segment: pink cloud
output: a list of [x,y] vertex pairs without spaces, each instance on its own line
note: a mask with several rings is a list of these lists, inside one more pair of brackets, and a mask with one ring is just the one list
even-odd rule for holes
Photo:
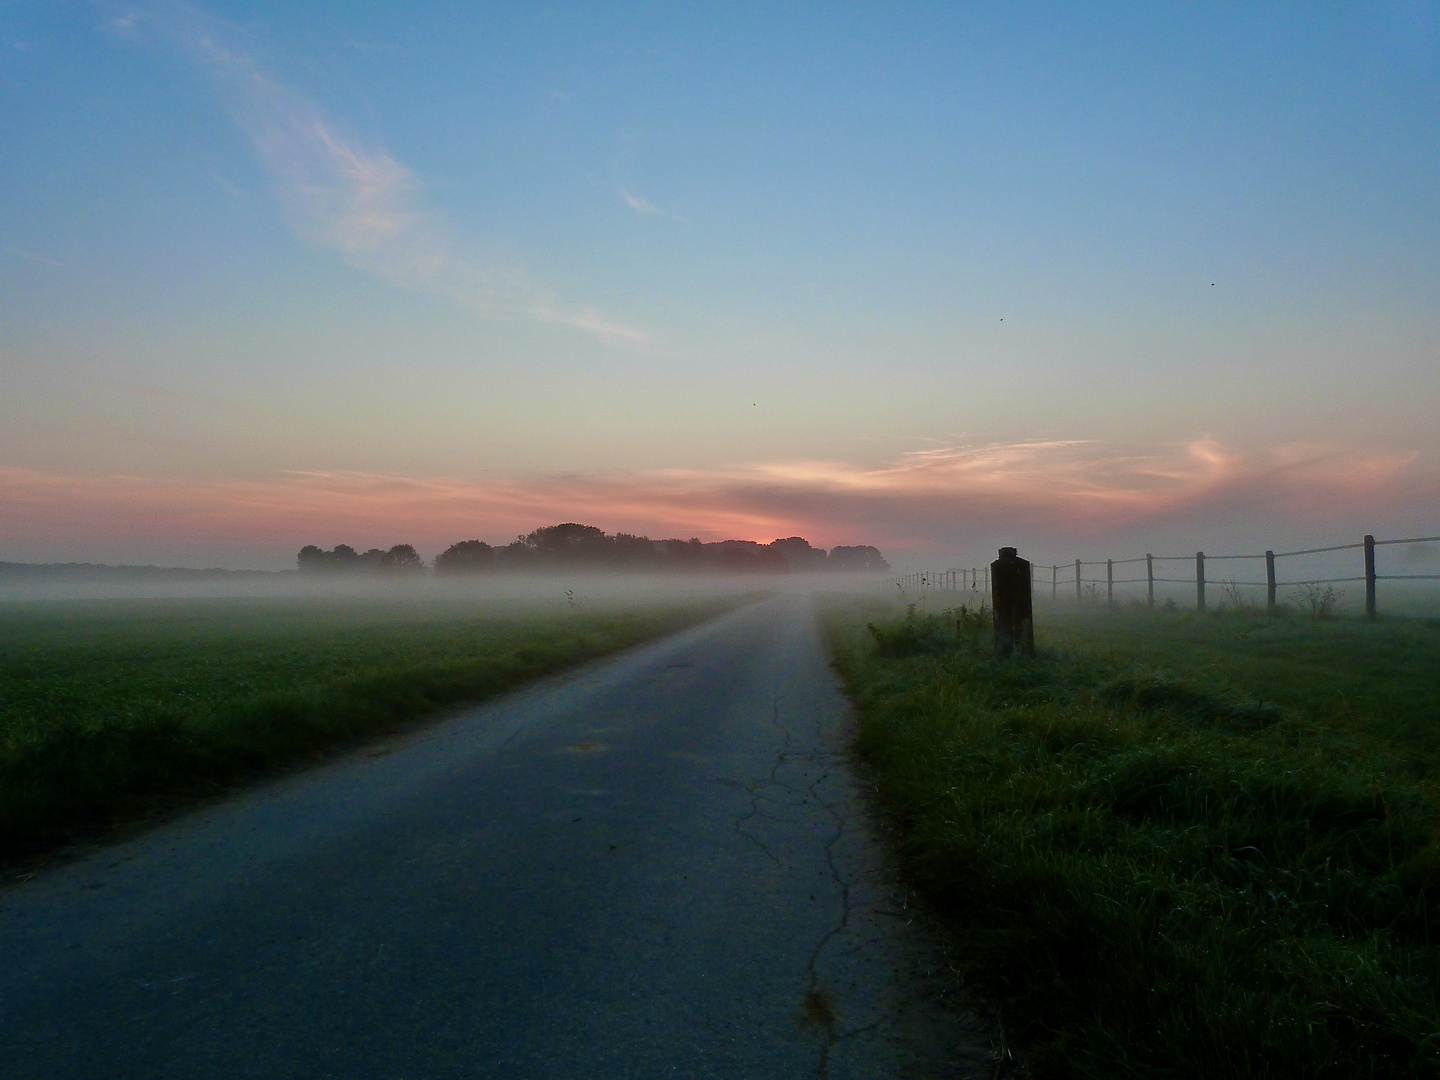
[[1074,440],[928,449],[873,467],[825,461],[760,463],[727,469],[554,476],[534,481],[392,476],[349,472],[293,472],[266,479],[205,481],[127,476],[64,476],[14,468],[0,469],[0,541],[13,548],[60,542],[161,539],[289,548],[305,543],[416,544],[432,553],[463,537],[501,542],[541,525],[569,519],[652,536],[766,539],[799,533],[819,544],[872,543],[897,551],[941,551],[1023,538],[1027,545],[1050,546],[1104,537],[1329,535],[1358,521],[1375,531],[1435,504],[1440,478],[1416,453],[1291,445],[1246,452],[1207,439],[1181,444],[1129,448]]

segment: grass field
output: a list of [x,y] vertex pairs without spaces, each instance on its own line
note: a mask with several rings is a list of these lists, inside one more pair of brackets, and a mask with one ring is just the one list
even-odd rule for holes
[[911,613],[877,602],[870,609],[836,603],[830,618],[840,666],[862,714],[861,752],[875,767],[908,875],[953,929],[957,956],[1044,1077],[1361,1077],[1438,1075],[1440,1062],[1440,621],[1316,619],[1231,612],[1205,615],[1067,608],[1037,611],[1037,657],[1005,662],[992,658],[986,621],[966,615]]
[[477,700],[545,673],[660,635],[722,609],[723,601],[655,603],[623,610],[572,610],[566,605],[452,603],[438,600],[208,600],[11,603],[0,607],[0,856],[42,848],[160,803],[174,801],[352,738],[384,731],[449,704]]

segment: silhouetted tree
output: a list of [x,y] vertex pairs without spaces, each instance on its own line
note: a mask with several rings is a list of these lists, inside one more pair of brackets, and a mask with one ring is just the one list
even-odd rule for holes
[[826,558],[826,550],[813,548],[805,538],[795,536],[776,540],[767,546],[781,553],[791,571],[805,572],[823,569]]
[[564,523],[538,529],[523,538],[525,544],[531,548],[542,563],[563,565],[582,563],[593,565],[603,565],[609,562],[614,548],[613,539],[597,527],[574,523]]
[[656,547],[666,567],[678,571],[693,571],[705,569],[709,557],[706,547],[697,537],[688,540],[670,539],[656,542]]
[[787,572],[790,568],[781,550],[752,541],[727,540],[706,547],[718,549],[717,569],[731,572],[756,572],[760,573]]
[[382,568],[387,571],[398,573],[411,574],[423,572],[425,568],[425,563],[414,547],[408,544],[399,544],[394,546],[385,553],[385,559]]
[[645,537],[622,533],[616,533],[612,540],[613,554],[613,563],[618,567],[633,570],[654,569],[664,565],[665,554],[660,544]]
[[467,540],[453,544],[435,558],[435,571],[442,574],[481,572],[492,569],[495,565],[494,550],[489,544],[479,540]]
[[509,571],[529,570],[537,568],[537,557],[535,551],[525,542],[525,538],[521,537],[511,543],[493,550],[493,556],[497,569]]
[[360,553],[355,560],[356,569],[372,573],[376,573],[385,569],[387,560],[387,551],[377,548],[373,548]]

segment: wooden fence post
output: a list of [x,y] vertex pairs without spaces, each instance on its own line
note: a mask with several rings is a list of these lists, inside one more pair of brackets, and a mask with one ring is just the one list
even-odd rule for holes
[[1197,599],[1197,609],[1202,611],[1206,609],[1205,590],[1205,580],[1204,557],[1203,550],[1196,553],[1196,577]]
[[1074,563],[1075,577],[1075,591],[1077,604],[1081,601],[1082,595],[1081,585],[1082,573],[1082,565],[1081,560],[1077,558]]
[[1373,535],[1366,534],[1364,538],[1364,552],[1365,586],[1366,593],[1365,606],[1367,620],[1376,618],[1376,582],[1375,559],[1375,540]]
[[1107,559],[1107,603],[1113,605],[1114,601],[1113,594],[1113,586],[1114,582],[1113,575],[1113,567],[1114,563],[1113,559]]
[[1058,600],[1058,564],[1052,566],[1052,602]]
[[1147,602],[1150,607],[1154,607],[1154,586],[1153,555],[1149,553],[1146,554],[1147,574]]
[[1273,612],[1277,606],[1277,589],[1275,569],[1275,555],[1273,551],[1267,549],[1265,553],[1267,585],[1267,610]]

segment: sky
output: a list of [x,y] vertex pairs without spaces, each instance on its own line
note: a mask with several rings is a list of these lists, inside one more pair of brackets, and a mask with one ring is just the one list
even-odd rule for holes
[[1251,549],[1440,531],[1440,5],[1422,0],[1335,4],[519,4],[0,2],[0,560],[285,568],[301,544],[416,545],[428,557],[461,538],[497,542],[563,520],[645,535],[876,544],[899,565],[968,564],[1009,543],[1043,561],[1160,550]]

